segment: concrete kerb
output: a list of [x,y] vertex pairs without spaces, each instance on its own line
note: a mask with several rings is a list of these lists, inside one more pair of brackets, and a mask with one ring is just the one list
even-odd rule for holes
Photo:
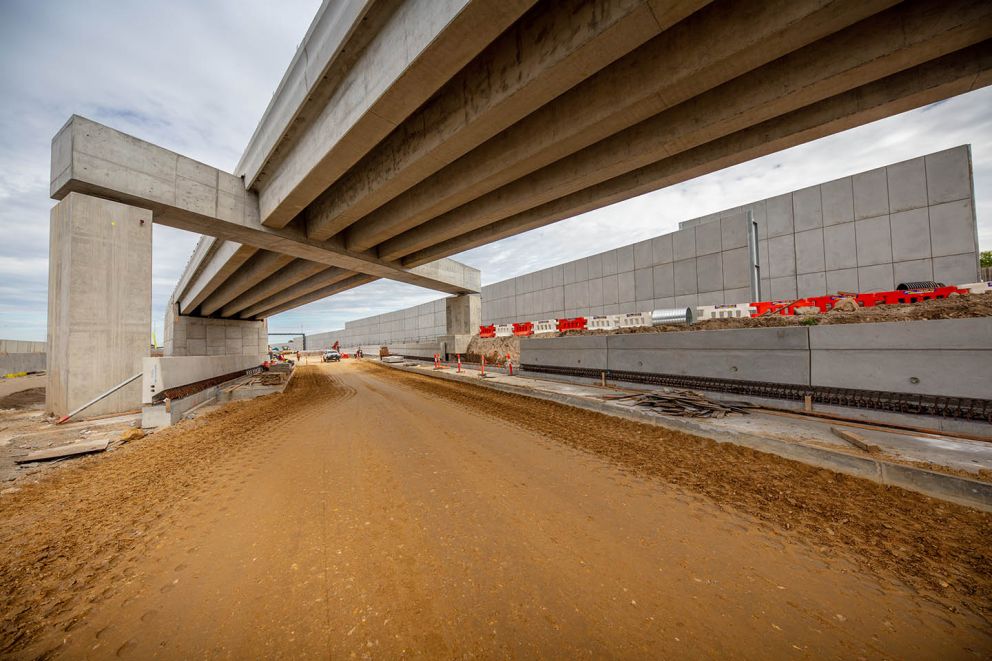
[[471,381],[470,377],[438,372],[429,372],[399,364],[381,363],[392,368],[408,372],[491,389],[562,404],[620,418],[704,437],[720,443],[732,443],[840,473],[870,480],[888,486],[900,488],[992,513],[992,484],[915,467],[837,452],[825,448],[791,443],[781,440],[725,430],[715,431],[696,421],[674,419],[643,411],[627,410],[613,404],[486,380]]

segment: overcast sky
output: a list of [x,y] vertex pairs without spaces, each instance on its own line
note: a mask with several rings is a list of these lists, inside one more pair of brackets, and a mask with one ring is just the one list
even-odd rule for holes
[[[54,202],[48,198],[50,139],[74,112],[219,168],[232,171],[320,3],[316,0],[174,0],[164,3],[123,0],[64,1],[0,0],[0,338],[44,340],[46,333],[49,211]],[[481,269],[484,284],[669,232],[682,220],[964,143],[972,144],[981,248],[992,249],[992,88],[985,89],[804,145],[455,256],[459,260]],[[272,317],[269,330],[318,332],[342,327],[345,321],[435,299],[439,294],[407,285],[382,281]],[[153,325],[161,341],[163,308],[199,236],[155,225],[153,275]]]

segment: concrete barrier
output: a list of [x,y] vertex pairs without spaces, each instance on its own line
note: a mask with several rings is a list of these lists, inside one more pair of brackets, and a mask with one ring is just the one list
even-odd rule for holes
[[259,357],[254,355],[239,355],[217,356],[181,356],[147,357],[143,358],[142,402],[148,404],[153,402],[155,394],[171,388],[190,384],[249,369],[260,365]]
[[607,370],[607,340],[610,336],[587,336],[571,336],[543,339],[522,338],[521,343],[521,362],[537,366],[559,366],[590,369]]
[[992,369],[992,318],[977,318],[723,330],[646,333],[523,339],[520,345],[522,366],[572,368],[725,379],[730,380],[980,399],[989,400]]
[[[445,342],[430,342],[396,343],[387,345],[391,354],[409,357],[433,359],[435,354],[445,355],[446,349]],[[378,355],[378,347],[376,347],[375,355]],[[371,356],[372,354],[366,351],[367,355]]]
[[[809,359],[809,338],[806,327],[775,328],[626,334],[606,336],[607,364],[609,370],[697,376],[749,381],[762,381],[792,384],[806,384],[810,382]],[[531,364],[527,356],[522,354],[522,363]]]
[[823,386],[984,399],[992,398],[992,317],[976,318],[818,326],[808,328],[811,353],[811,383]]

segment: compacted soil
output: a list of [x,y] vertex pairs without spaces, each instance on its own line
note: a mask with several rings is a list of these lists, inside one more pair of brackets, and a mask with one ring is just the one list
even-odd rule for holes
[[426,657],[987,658],[991,652],[992,516],[733,446],[549,403],[409,374],[369,363],[348,362],[300,368],[285,394],[230,405],[104,455],[77,460],[0,500],[0,656],[15,658],[247,658]]

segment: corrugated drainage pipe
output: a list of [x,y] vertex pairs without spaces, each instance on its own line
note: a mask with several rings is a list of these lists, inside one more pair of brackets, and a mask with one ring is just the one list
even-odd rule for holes
[[694,323],[694,316],[691,308],[678,308],[653,310],[651,314],[652,326],[667,325],[688,325]]

